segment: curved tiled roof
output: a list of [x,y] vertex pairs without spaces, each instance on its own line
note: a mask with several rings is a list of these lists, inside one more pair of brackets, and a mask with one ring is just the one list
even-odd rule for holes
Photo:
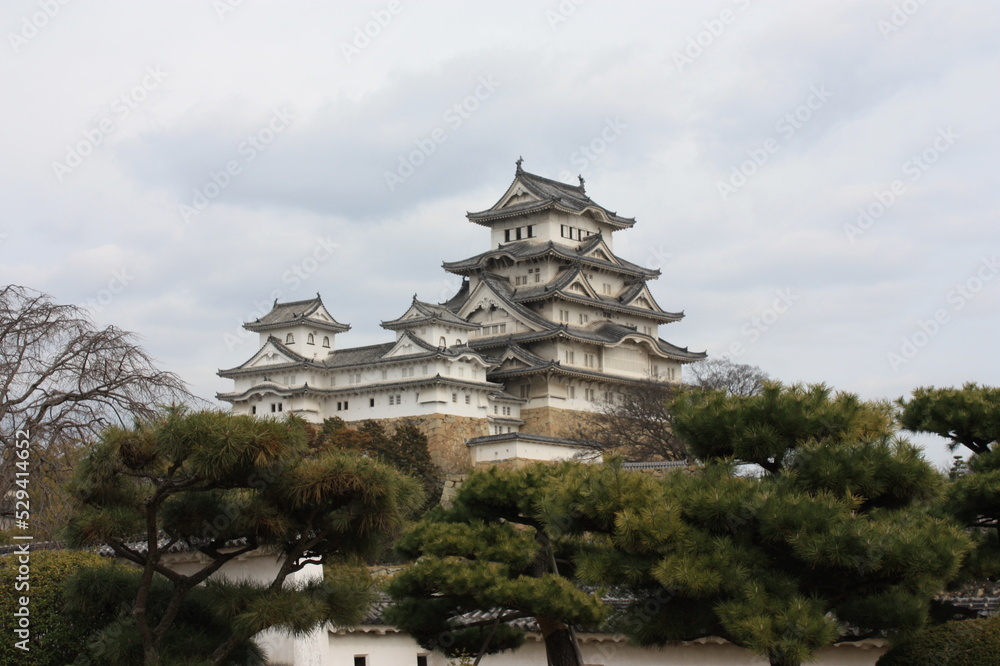
[[430,321],[439,321],[446,324],[467,329],[476,329],[481,328],[481,324],[469,322],[459,317],[446,306],[427,303],[417,300],[415,295],[411,305],[407,312],[414,310],[420,314],[415,317],[405,318],[405,312],[403,317],[382,322],[381,327],[391,330],[424,324]]
[[579,261],[586,265],[653,280],[661,275],[658,269],[648,269],[613,255],[617,263],[585,255],[603,241],[601,234],[596,234],[576,248],[552,241],[544,242],[525,240],[505,244],[496,249],[488,251],[464,260],[453,262],[443,262],[442,267],[447,271],[457,274],[465,274],[486,269],[490,259],[508,258],[515,262],[541,258],[547,256],[555,256],[574,262]]
[[[554,281],[537,287],[522,288],[514,291],[511,298],[514,302],[523,303],[532,302],[557,296],[563,300],[619,312],[652,318],[667,322],[677,321],[683,318],[684,314],[663,311],[654,300],[652,304],[658,309],[652,310],[630,305],[624,302],[625,297],[634,298],[637,292],[634,285],[628,289],[619,297],[606,297],[599,295],[595,298],[588,295],[578,294],[566,290],[582,273],[582,267],[578,265],[563,271]],[[644,282],[637,282],[639,292],[645,287]]]
[[310,317],[321,309],[328,314],[318,293],[315,298],[278,304],[277,298],[270,312],[254,321],[245,323],[244,328],[253,331],[263,331],[281,328],[301,323],[307,323],[316,327],[335,332],[345,332],[350,330],[350,325],[340,323],[333,319],[329,321]]
[[526,172],[518,164],[512,186],[518,182],[539,200],[515,204],[502,208],[498,208],[502,199],[485,211],[467,213],[467,219],[480,224],[488,225],[495,220],[555,208],[572,213],[590,213],[611,226],[622,229],[632,227],[636,219],[623,217],[598,204],[587,196],[582,181],[580,185],[574,186]]

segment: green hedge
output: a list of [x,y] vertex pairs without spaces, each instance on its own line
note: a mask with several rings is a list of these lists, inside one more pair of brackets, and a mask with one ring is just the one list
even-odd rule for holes
[[985,666],[1000,665],[1000,616],[982,619],[954,621],[925,628],[911,640],[897,645],[879,659],[876,666]]
[[[94,630],[94,618],[78,618],[64,612],[63,582],[81,568],[105,565],[107,560],[93,553],[77,551],[54,550],[29,552],[27,565],[29,570],[27,579],[18,580],[20,561],[17,553],[0,556],[0,663],[30,666],[72,663]],[[19,597],[28,597],[30,639],[26,645],[31,649],[26,652],[16,647],[15,643],[22,640],[14,633],[20,619],[13,614],[20,606]]]

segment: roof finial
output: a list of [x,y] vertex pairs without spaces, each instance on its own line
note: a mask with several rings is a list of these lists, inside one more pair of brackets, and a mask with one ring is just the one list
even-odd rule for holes
[[582,175],[583,174],[578,174],[579,184],[580,189],[585,192],[585,180]]
[[271,307],[276,307],[278,303],[278,299],[277,296],[274,300],[273,306]]
[[519,174],[522,170],[523,157],[519,156],[518,160],[516,162],[516,170]]

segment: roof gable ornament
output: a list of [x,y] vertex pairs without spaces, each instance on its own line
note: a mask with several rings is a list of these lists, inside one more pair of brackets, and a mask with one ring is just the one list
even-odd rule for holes
[[582,174],[578,174],[579,185],[581,192],[585,192],[585,180],[582,176]]

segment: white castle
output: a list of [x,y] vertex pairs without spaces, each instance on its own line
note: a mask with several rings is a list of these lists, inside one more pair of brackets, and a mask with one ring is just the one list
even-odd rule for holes
[[330,314],[320,298],[275,304],[269,313],[243,327],[260,335],[260,349],[242,365],[217,373],[234,381],[233,391],[217,395],[239,413],[270,417],[292,413],[316,424],[333,415],[348,421],[413,422],[427,434],[433,460],[447,472],[461,472],[476,464],[570,458],[580,449],[580,426],[624,385],[648,382],[681,382],[681,365],[706,357],[659,339],[658,326],[680,320],[684,314],[661,310],[646,283],[660,275],[658,270],[641,267],[613,254],[613,233],[633,227],[636,222],[596,204],[586,194],[582,177],[578,185],[568,185],[523,171],[519,158],[513,182],[501,198],[487,210],[466,214],[470,221],[490,229],[490,250],[468,259],[442,264],[446,271],[464,277],[458,293],[445,303],[433,304],[414,299],[405,313],[380,325],[396,334],[393,342],[337,350],[336,336],[351,329]]

